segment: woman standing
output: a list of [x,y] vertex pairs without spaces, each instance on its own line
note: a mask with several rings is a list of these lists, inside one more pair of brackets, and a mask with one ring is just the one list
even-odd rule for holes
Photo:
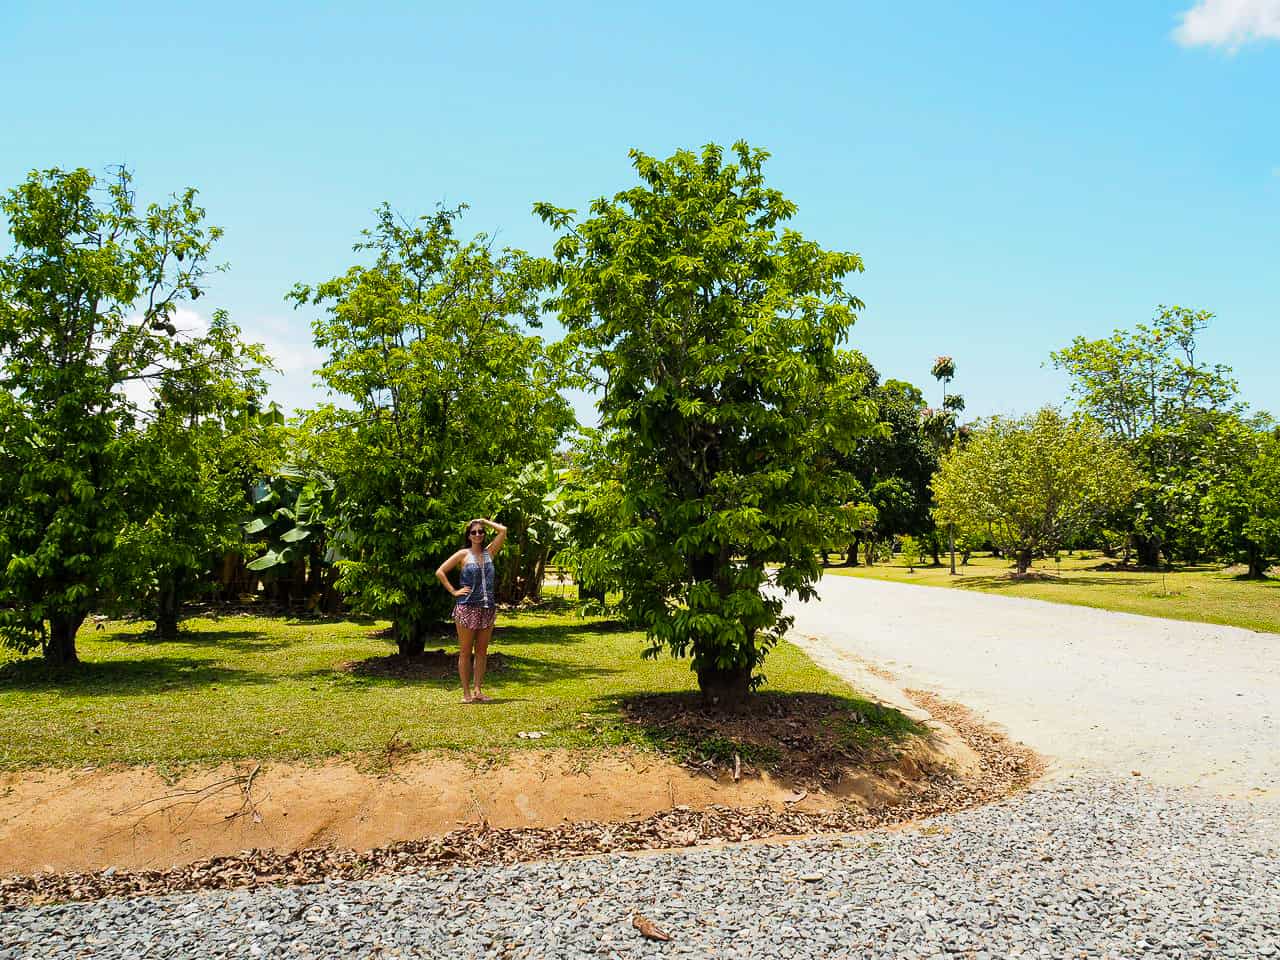
[[[496,614],[494,558],[505,542],[507,528],[486,518],[477,518],[467,524],[467,546],[455,553],[437,569],[436,576],[444,586],[458,601],[453,611],[459,642],[458,671],[463,686],[463,703],[490,701],[481,690],[486,667],[487,649],[494,629]],[[447,573],[460,564],[461,588],[454,590]],[[496,532],[493,540],[486,546],[484,540],[486,526]],[[474,651],[474,673],[472,661]]]

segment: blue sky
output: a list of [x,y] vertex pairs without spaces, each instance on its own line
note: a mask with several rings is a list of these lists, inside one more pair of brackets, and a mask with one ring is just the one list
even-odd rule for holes
[[1280,414],[1280,0],[1196,0],[1048,3],[549,4],[360,4],[222,3],[191,13],[172,3],[52,4],[10,0],[0,6],[0,82],[8,93],[0,140],[0,185],[8,188],[34,167],[130,165],[144,200],[194,184],[213,220],[228,231],[219,251],[232,269],[217,279],[208,302],[227,307],[252,339],[264,340],[281,358],[275,394],[291,407],[313,402],[308,318],[282,301],[293,282],[326,279],[353,262],[350,245],[382,199],[408,214],[427,212],[439,201],[471,203],[464,230],[497,232],[502,243],[546,254],[553,237],[529,212],[535,199],[576,207],[631,185],[628,148],[657,154],[741,137],[773,153],[767,175],[800,207],[794,226],[825,245],[861,252],[868,270],[849,285],[868,305],[851,337],[884,374],[925,385],[934,355],[953,354],[970,415],[1018,413],[1064,397],[1066,381],[1044,361],[1077,333],[1096,337],[1149,318],[1159,302],[1211,309],[1219,316],[1202,341],[1201,356],[1233,366],[1248,403]]

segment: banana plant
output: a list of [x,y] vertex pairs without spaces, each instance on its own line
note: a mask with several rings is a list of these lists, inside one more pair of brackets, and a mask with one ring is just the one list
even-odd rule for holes
[[271,575],[273,580],[288,582],[286,592],[290,599],[299,592],[313,599],[319,594],[325,595],[325,607],[332,607],[333,562],[340,558],[339,537],[334,535],[335,520],[334,485],[330,478],[319,472],[286,465],[273,475],[258,482],[252,494],[253,515],[244,525],[245,538],[265,546],[263,553],[247,565],[248,570]]

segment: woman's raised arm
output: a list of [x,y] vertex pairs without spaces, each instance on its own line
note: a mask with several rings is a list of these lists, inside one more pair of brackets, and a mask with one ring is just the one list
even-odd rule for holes
[[487,549],[491,557],[496,556],[505,542],[508,527],[486,518],[480,518],[482,522],[491,529],[495,530],[496,534]]

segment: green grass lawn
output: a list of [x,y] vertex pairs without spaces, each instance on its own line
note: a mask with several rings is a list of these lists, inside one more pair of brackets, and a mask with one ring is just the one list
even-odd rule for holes
[[1096,570],[1107,558],[1088,553],[1062,557],[1060,564],[1050,560],[1036,561],[1034,570],[1049,577],[1019,580],[1008,577],[1009,563],[989,556],[976,556],[953,578],[946,567],[917,567],[913,574],[897,559],[890,565],[827,568],[827,574],[873,578],[920,585],[968,589],[1001,595],[1018,596],[1153,616],[1237,626],[1254,630],[1280,633],[1280,580],[1248,581],[1235,574],[1208,567],[1181,569],[1165,573],[1128,570]]
[[[116,622],[85,626],[77,641],[83,665],[68,676],[52,675],[39,659],[0,654],[0,769],[118,763],[152,763],[165,767],[243,758],[301,759],[350,754],[378,755],[395,735],[415,750],[467,751],[485,756],[528,747],[600,748],[625,743],[659,747],[663,734],[624,721],[622,699],[639,694],[695,690],[688,661],[641,659],[644,637],[613,622],[580,618],[561,609],[502,616],[492,649],[506,657],[506,666],[488,677],[485,687],[494,704],[462,705],[457,679],[401,679],[352,675],[335,665],[392,654],[395,646],[374,634],[385,623],[342,621],[322,622],[243,616],[185,621],[177,642],[159,642],[146,634],[147,624]],[[798,648],[784,643],[767,660],[768,690],[853,696],[850,687],[813,664]],[[886,733],[901,732],[900,717],[877,714]],[[518,738],[520,731],[543,731],[547,736],[533,741]]]

